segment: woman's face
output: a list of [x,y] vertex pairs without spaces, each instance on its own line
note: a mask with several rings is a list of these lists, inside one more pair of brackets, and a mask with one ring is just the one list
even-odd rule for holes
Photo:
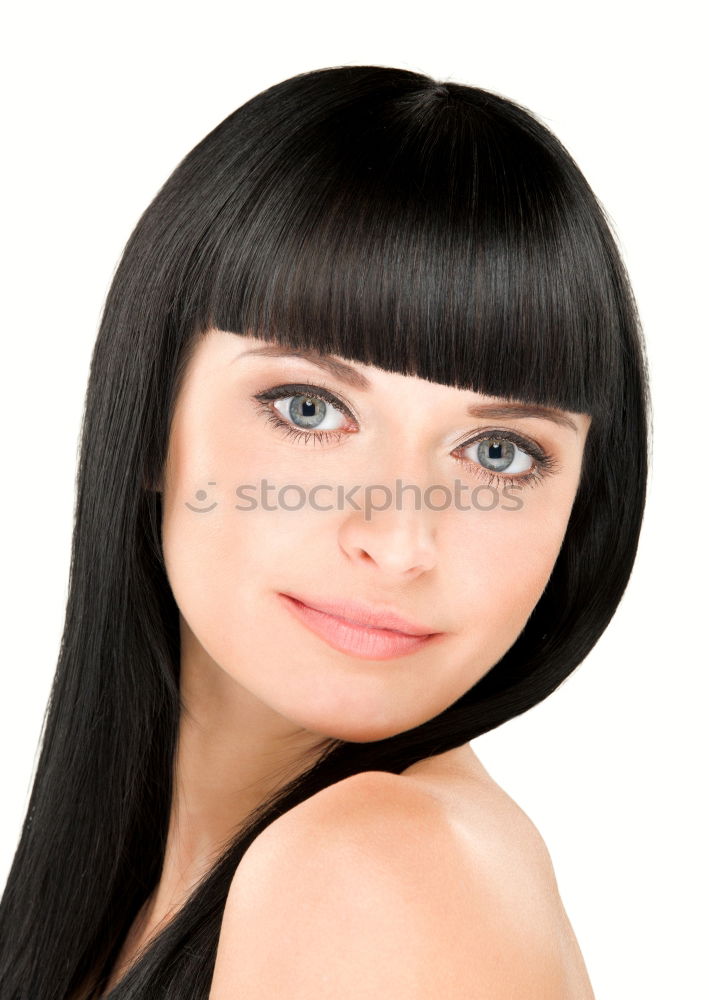
[[[311,733],[358,742],[385,738],[423,723],[451,705],[488,672],[515,641],[544,590],[560,549],[579,480],[590,416],[566,412],[532,415],[488,409],[505,401],[338,358],[307,360],[254,337],[211,329],[197,347],[177,401],[163,481],[163,549],[168,577],[190,641],[224,684]],[[407,622],[384,620],[372,628],[368,613],[395,614]],[[309,603],[339,611],[337,617],[305,606]],[[415,624],[429,637],[403,634]]]

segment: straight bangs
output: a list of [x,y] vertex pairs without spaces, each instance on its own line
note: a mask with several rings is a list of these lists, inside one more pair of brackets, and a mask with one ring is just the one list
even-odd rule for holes
[[[296,101],[259,143],[250,135],[248,147],[220,172],[221,196],[200,241],[182,286],[194,327],[248,333],[289,346],[307,348],[488,395],[541,404],[603,418],[617,401],[626,318],[622,266],[600,206],[566,149],[529,112],[486,91],[405,74],[358,95],[355,83],[318,99]],[[193,150],[195,172],[206,166],[217,129]],[[233,128],[238,143],[237,117],[233,115],[218,128]],[[274,99],[258,109],[262,118],[280,103]],[[316,73],[301,77],[303,88]]]

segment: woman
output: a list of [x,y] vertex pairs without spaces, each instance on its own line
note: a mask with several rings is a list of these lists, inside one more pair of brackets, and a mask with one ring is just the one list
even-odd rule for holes
[[592,998],[591,984],[557,890],[549,855],[533,823],[485,771],[469,742],[543,700],[585,659],[613,616],[632,571],[646,494],[649,405],[644,347],[629,282],[600,206],[565,148],[528,110],[492,93],[400,69],[350,65],[300,74],[255,96],[207,135],[177,167],[139,221],[125,249],[108,295],[91,365],[82,440],[69,596],[63,640],[28,814],[0,909],[0,996],[35,999],[402,996]]

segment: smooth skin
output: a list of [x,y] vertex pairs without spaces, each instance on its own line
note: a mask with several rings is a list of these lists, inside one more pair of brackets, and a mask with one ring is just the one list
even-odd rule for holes
[[595,1000],[585,965],[561,901],[548,852],[536,828],[501,789],[479,785],[475,824],[460,824],[461,803],[470,798],[471,775],[456,808],[441,808],[440,781],[438,795],[395,775],[367,771],[330,787],[277,820],[249,847],[234,877],[225,911],[209,1000],[267,1000],[271,998],[361,1000],[389,997],[422,1000]]
[[[515,641],[544,590],[562,543],[578,484],[590,416],[567,412],[549,416],[470,415],[467,407],[500,403],[490,397],[340,358],[350,369],[333,374],[309,359],[251,353],[269,346],[260,338],[213,329],[200,341],[187,369],[171,425],[167,461],[160,483],[144,484],[163,493],[163,549],[167,574],[180,612],[182,713],[178,739],[175,789],[160,883],[134,921],[108,985],[115,985],[142,947],[168,921],[252,808],[310,764],[328,738],[367,742],[406,731],[440,713],[480,679]],[[411,940],[420,942],[415,981],[433,990],[458,947],[461,967],[476,969],[476,996],[494,998],[504,983],[472,940],[454,946],[446,915],[490,927],[492,955],[508,951],[510,927],[517,926],[509,960],[532,961],[517,921],[497,919],[492,900],[505,899],[512,918],[520,901],[505,885],[505,867],[495,863],[492,884],[485,865],[495,849],[475,846],[483,814],[509,799],[494,785],[468,744],[397,776],[359,775],[319,794],[262,833],[238,867],[234,883],[263,901],[257,922],[229,898],[211,1000],[268,995],[234,976],[255,976],[239,941],[255,954],[269,941],[275,955],[267,969],[286,978],[321,970],[322,990],[303,979],[303,997],[395,995],[396,974],[410,977]],[[371,512],[343,509],[236,509],[239,484],[344,484],[412,484],[483,487],[489,478],[468,441],[512,431],[551,457],[549,474],[518,491],[520,509],[440,507],[441,492],[419,510],[405,493],[403,506]],[[308,630],[281,605],[280,592],[366,602],[444,632],[434,647],[384,661],[342,653]],[[296,440],[272,421],[289,422],[284,400],[258,405],[257,394],[295,382],[330,391],[348,412],[328,406],[324,425],[340,435],[327,441]],[[364,967],[376,971],[376,945],[410,956],[381,973],[394,979],[355,994]],[[333,951],[347,955],[332,937],[348,926],[360,950],[358,960],[334,966]],[[473,863],[464,865],[466,889],[452,902],[444,887],[454,882],[462,851],[473,851]],[[524,837],[508,850],[518,851],[517,869],[537,865]],[[352,794],[355,844],[338,819]],[[543,948],[541,963],[527,968],[541,983],[551,960]],[[378,903],[371,909],[357,904],[356,887]],[[523,450],[516,453],[515,470],[535,465]],[[307,887],[315,887],[322,908],[305,904]],[[451,820],[461,800],[470,806],[463,819]],[[316,842],[323,853],[309,859],[307,846]],[[557,905],[545,903],[540,926]],[[593,994],[577,990],[567,997],[584,1000]],[[388,794],[369,794],[384,781]],[[410,992],[408,979],[400,995],[432,996]]]

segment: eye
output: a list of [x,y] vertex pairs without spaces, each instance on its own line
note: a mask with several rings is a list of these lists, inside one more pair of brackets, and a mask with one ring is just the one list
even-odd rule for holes
[[511,474],[518,474],[528,472],[533,466],[533,458],[507,437],[486,437],[472,446],[474,460],[479,462],[486,470]]
[[492,432],[488,430],[481,435],[459,447],[457,451],[472,451],[473,462],[462,459],[465,468],[483,478],[487,485],[496,486],[511,482],[520,486],[536,484],[556,469],[557,463],[555,459],[534,443],[511,431],[498,431]]
[[[305,384],[278,386],[261,393],[253,397],[257,404],[265,410],[267,419],[274,424],[288,437],[304,440],[323,441],[339,437],[348,432],[348,420],[355,422],[354,417],[344,403],[326,389]],[[277,416],[272,407],[281,415]]]
[[343,414],[335,408],[333,404],[313,394],[298,393],[292,396],[288,396],[280,399],[274,403],[275,408],[298,427],[305,429],[322,431],[327,430],[337,430],[344,426]]

